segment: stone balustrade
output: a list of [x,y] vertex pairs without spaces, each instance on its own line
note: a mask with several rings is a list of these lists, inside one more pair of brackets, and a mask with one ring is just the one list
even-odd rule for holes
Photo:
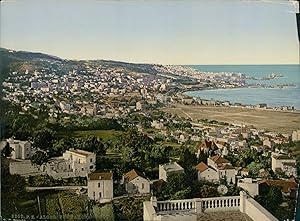
[[187,221],[196,221],[198,216],[201,214],[219,212],[234,211],[243,213],[249,216],[252,220],[257,221],[278,221],[277,219],[258,203],[253,199],[245,193],[241,191],[239,196],[231,196],[208,198],[198,198],[182,200],[157,201],[155,197],[150,199],[151,201],[144,202],[144,220],[155,221],[169,221],[171,215],[172,219],[170,220]]
[[171,201],[161,201],[157,202],[157,209],[159,212],[168,211],[173,211],[190,210],[195,210],[196,208],[195,204],[196,204],[195,200],[173,200]]
[[186,200],[161,201],[157,202],[157,212],[170,212],[170,213],[178,211],[192,211],[198,213],[200,213],[205,210],[216,210],[233,209],[238,210],[240,205],[240,197],[238,196],[230,196],[226,197],[204,198],[197,198]]
[[240,205],[240,196],[231,196],[227,197],[222,197],[210,198],[206,198],[200,199],[201,203],[202,203],[201,206],[203,211],[206,210],[210,210],[229,209],[234,209],[238,210]]

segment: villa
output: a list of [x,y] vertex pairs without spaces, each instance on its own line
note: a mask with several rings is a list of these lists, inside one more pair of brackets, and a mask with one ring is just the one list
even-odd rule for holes
[[150,193],[150,181],[141,173],[134,169],[128,172],[123,175],[122,181],[125,185],[125,188],[128,193],[133,194],[143,194]]

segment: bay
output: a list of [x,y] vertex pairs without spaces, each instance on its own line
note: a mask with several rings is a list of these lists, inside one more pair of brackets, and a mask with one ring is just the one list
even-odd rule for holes
[[199,97],[205,99],[212,99],[222,101],[229,101],[232,103],[238,103],[254,105],[260,103],[267,103],[270,107],[289,106],[294,106],[298,111],[300,108],[300,65],[189,65],[187,66],[203,72],[220,72],[241,73],[247,75],[245,76],[260,78],[266,77],[273,73],[280,74],[284,76],[269,80],[247,80],[248,83],[260,83],[268,85],[287,84],[292,84],[296,87],[278,88],[246,88],[224,89],[203,90],[197,91],[189,91],[184,94],[194,97]]

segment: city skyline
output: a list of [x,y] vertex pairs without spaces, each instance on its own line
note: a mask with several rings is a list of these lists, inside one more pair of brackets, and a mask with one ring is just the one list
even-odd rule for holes
[[206,1],[197,2],[193,1],[184,2],[180,1],[126,1],[122,2],[116,1],[71,1],[43,1],[43,5],[39,1],[30,0],[25,3],[21,1],[1,1],[1,47],[17,50],[33,51],[45,53],[68,59],[83,60],[101,59],[140,63],[179,64],[294,64],[299,62],[299,49],[297,37],[296,22],[293,6],[287,1],[266,2],[252,1],[229,1],[225,2],[219,1],[210,2]]

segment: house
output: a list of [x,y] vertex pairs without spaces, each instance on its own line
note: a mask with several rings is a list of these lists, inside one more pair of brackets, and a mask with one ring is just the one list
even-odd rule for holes
[[292,141],[299,141],[300,139],[300,130],[295,130],[294,132],[293,130],[292,137]]
[[141,173],[134,169],[124,174],[122,179],[125,186],[126,191],[131,194],[141,194],[150,193],[150,181]]
[[274,172],[278,171],[282,171],[288,176],[292,176],[296,177],[297,175],[296,164],[296,160],[292,158],[287,155],[272,152],[272,169]]
[[259,181],[259,190],[260,192],[264,190],[264,188],[274,186],[280,188],[283,195],[293,197],[295,198],[296,196],[297,189],[298,185],[295,179],[293,178],[291,178],[287,180],[274,180],[270,179]]
[[270,148],[272,148],[274,146],[274,142],[270,139],[264,139],[263,142],[263,146]]
[[31,156],[31,143],[28,141],[15,140],[12,138],[11,138],[7,140],[8,143],[10,148],[12,148],[11,157],[13,159],[24,159],[22,160],[29,159]]
[[223,178],[225,178],[226,179],[228,183],[235,183],[235,176],[236,172],[234,168],[228,160],[218,155],[211,157],[208,158],[208,166],[212,168],[216,171],[218,172],[219,180]]
[[194,167],[197,171],[198,176],[198,180],[206,180],[212,182],[217,182],[219,181],[219,177],[218,172],[214,169],[206,165],[206,164],[202,162],[200,163]]
[[40,168],[41,171],[51,176],[56,179],[60,178],[79,177],[85,177],[96,169],[96,154],[94,153],[78,149],[71,149],[66,151],[62,156],[49,159],[47,163],[43,164]]
[[63,158],[67,161],[71,161],[71,169],[73,169],[73,171],[79,171],[89,173],[95,170],[96,168],[96,154],[94,153],[78,149],[76,149],[70,148],[72,149],[68,150],[64,153],[63,154]]
[[93,172],[88,175],[88,195],[89,199],[97,201],[101,202],[99,203],[109,202],[112,200],[113,196],[113,176],[112,172]]
[[200,152],[209,153],[213,153],[219,149],[217,145],[214,141],[211,141],[204,139],[198,147],[197,158],[199,158],[200,154]]
[[167,179],[170,174],[177,173],[184,173],[184,169],[176,162],[172,163],[170,163],[159,165],[159,179],[161,179],[165,181],[166,183],[167,181]]

